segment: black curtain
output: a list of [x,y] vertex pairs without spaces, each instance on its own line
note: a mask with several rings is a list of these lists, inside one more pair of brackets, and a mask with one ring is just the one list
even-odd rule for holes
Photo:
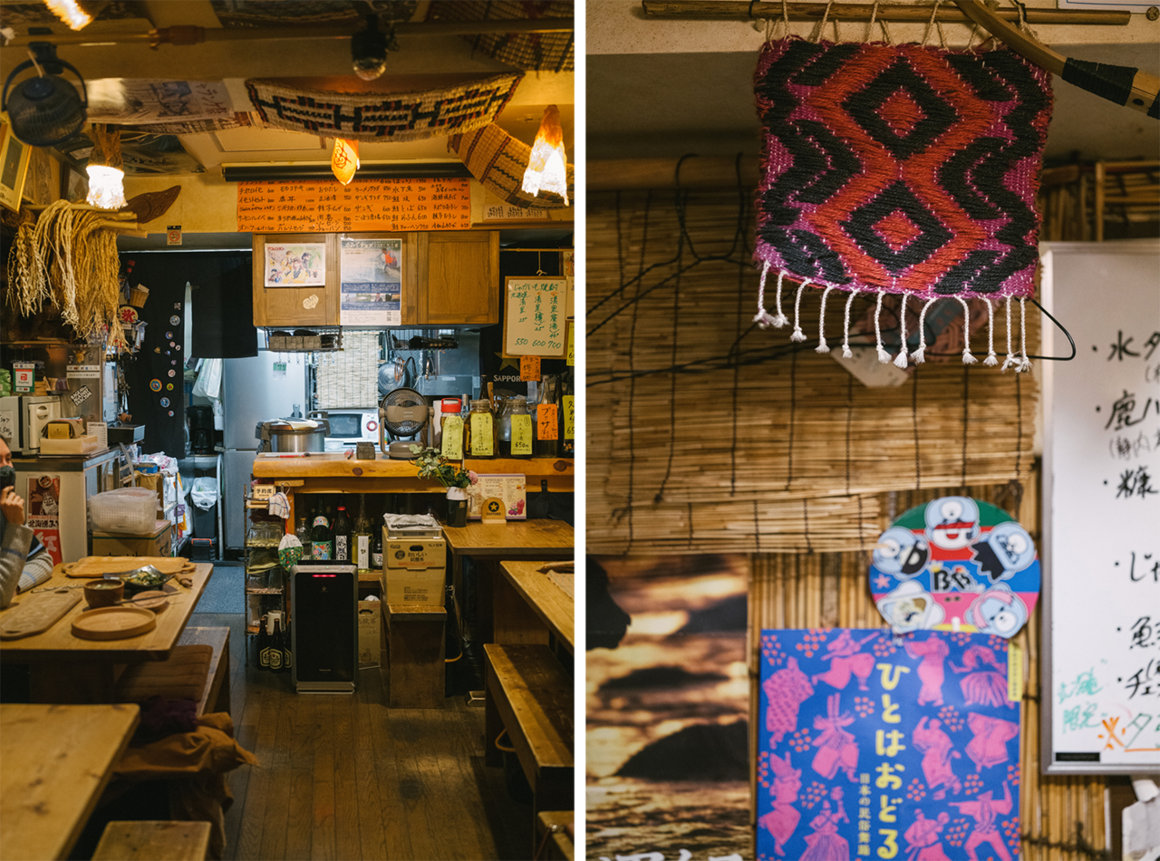
[[237,358],[258,356],[258,340],[253,318],[251,254],[247,252],[216,252],[184,255],[190,258],[190,277],[193,321],[190,351],[194,358]]

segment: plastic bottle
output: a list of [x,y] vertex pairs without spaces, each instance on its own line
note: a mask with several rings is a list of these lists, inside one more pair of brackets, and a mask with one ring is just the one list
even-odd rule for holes
[[311,535],[311,558],[317,561],[322,560],[329,561],[332,557],[332,548],[330,528],[327,517],[319,512],[314,518]]
[[334,538],[333,559],[337,562],[350,562],[352,558],[352,546],[353,528],[351,520],[347,514],[345,505],[339,505],[337,514],[334,523],[333,534]]

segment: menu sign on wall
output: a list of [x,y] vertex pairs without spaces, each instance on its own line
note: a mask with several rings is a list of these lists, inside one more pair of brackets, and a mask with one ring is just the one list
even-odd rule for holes
[[355,179],[346,187],[334,180],[304,181],[265,181],[239,182],[237,192],[238,231],[257,233],[319,233],[375,231],[465,230],[471,228],[471,208],[470,181],[466,178],[416,180],[386,179]]

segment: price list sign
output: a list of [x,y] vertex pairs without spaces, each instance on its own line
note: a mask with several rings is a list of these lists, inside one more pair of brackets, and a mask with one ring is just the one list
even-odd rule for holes
[[399,232],[429,230],[465,230],[471,227],[470,181],[466,178],[417,180],[383,179],[354,180],[346,187],[334,180],[314,181],[260,181],[238,183],[237,198],[238,231],[255,233],[286,233]]

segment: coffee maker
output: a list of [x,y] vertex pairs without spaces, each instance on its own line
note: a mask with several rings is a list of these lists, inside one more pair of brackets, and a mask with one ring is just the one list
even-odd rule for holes
[[215,438],[214,419],[212,407],[208,405],[190,405],[186,410],[189,427],[190,445],[191,454],[215,454]]

